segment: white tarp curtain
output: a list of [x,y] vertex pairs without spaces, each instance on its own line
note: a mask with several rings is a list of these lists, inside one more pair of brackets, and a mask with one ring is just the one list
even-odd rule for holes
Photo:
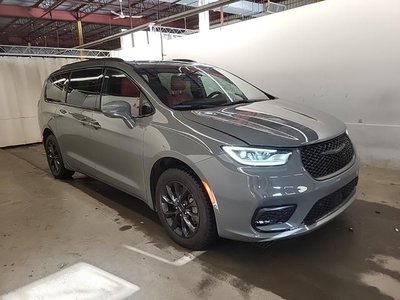
[[41,141],[41,134],[39,130],[37,116],[37,103],[42,89],[43,83],[49,74],[63,65],[76,61],[72,59],[56,58],[33,58],[11,57],[0,57],[0,147],[32,143]]

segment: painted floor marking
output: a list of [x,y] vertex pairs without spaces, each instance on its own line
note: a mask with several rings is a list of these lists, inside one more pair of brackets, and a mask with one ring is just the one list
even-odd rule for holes
[[131,283],[112,274],[86,263],[78,263],[58,272],[36,281],[0,297],[1,300],[51,300],[55,299],[60,300],[68,300],[72,299],[79,300],[120,300],[125,299],[139,290],[139,287]]
[[[392,297],[393,299],[400,300],[400,281],[389,273],[387,274],[371,270],[364,273],[360,274],[360,278],[361,282],[365,284],[376,288],[383,294]],[[371,259],[367,259],[378,265],[386,271],[394,272],[400,274],[400,260],[394,257],[382,255],[376,255]]]
[[206,252],[204,251],[198,251],[190,253],[186,253],[180,258],[173,261],[171,261],[153,254],[147,252],[131,246],[125,245],[123,246],[128,249],[138,253],[152,258],[167,264],[180,267],[190,262],[202,254]]

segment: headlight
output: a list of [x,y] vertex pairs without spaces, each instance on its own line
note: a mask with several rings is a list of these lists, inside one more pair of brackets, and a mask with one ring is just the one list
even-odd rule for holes
[[231,158],[240,163],[244,165],[255,166],[275,166],[284,165],[288,161],[291,154],[291,151],[276,150],[272,149],[254,148],[245,147],[227,146],[223,146],[222,148]]

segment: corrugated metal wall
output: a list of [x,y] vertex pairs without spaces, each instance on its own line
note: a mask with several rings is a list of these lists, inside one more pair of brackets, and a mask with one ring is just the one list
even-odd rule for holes
[[37,104],[41,91],[43,83],[49,74],[63,65],[76,61],[72,59],[56,58],[32,58],[10,57],[0,57],[0,147],[38,142],[42,139],[39,130],[37,118]]

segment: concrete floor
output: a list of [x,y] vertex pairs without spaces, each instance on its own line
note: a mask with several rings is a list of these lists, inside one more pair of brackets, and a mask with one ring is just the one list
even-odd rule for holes
[[[362,299],[400,299],[400,232],[395,229],[400,229],[400,172],[366,167],[361,169],[359,198],[346,212],[324,227],[314,233],[299,238],[277,242],[268,248],[221,239],[207,251],[189,253],[175,244],[167,237],[153,212],[138,200],[104,184],[84,176],[79,176],[69,181],[54,180],[49,173],[41,144],[0,150],[0,294],[7,300],[23,295],[21,299],[27,299],[33,290],[43,287],[50,293],[49,299],[62,299],[62,295],[68,298],[67,281],[57,278],[68,273],[71,280],[73,271],[78,267],[90,271],[90,267],[99,268],[96,274],[111,283],[104,288],[103,297],[114,288],[123,291],[122,285],[139,288],[136,292],[119,293],[120,300],[130,294],[129,299]],[[80,293],[90,298],[90,284],[80,281]],[[85,280],[90,275],[82,275],[80,280]],[[119,286],[117,278],[123,281]],[[94,299],[102,299],[98,294]]]

